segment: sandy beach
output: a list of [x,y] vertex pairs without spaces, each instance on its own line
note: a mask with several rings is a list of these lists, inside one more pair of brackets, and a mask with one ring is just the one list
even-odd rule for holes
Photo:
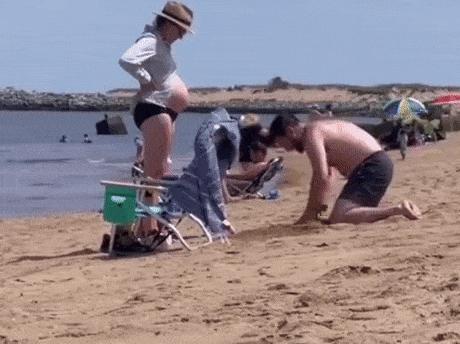
[[[0,79],[0,344],[460,344],[460,78],[459,1],[200,1],[194,0],[128,1],[38,1],[0,1],[1,54]],[[184,188],[170,194],[168,209],[156,204],[148,209],[133,201],[139,193],[119,194],[116,187],[109,191],[111,216],[137,221],[148,212],[175,219],[184,214],[179,207],[206,201],[204,212],[215,211],[216,177],[223,176],[231,155],[235,158],[227,178],[239,186],[254,175],[235,160],[258,162],[282,156],[283,178],[274,177],[259,191],[264,197],[227,203],[227,217],[235,231],[226,243],[219,232],[212,243],[188,252],[182,236],[194,246],[209,239],[188,218],[179,224],[169,250],[165,244],[153,252],[107,254],[107,237],[113,226],[104,219],[104,185],[134,182],[133,163],[144,159],[145,174],[185,174]],[[400,214],[371,224],[327,224],[327,214],[318,221],[296,226],[308,203],[312,168],[306,153],[286,152],[279,147],[302,148],[321,158],[320,169],[325,172],[324,151],[331,177],[337,177],[328,206],[330,212],[347,179],[338,173],[356,172],[356,184],[380,168],[379,180],[362,186],[374,193],[389,177],[391,162],[377,153],[362,172],[351,167],[366,159],[364,151],[379,151],[357,130],[349,135],[349,125],[325,125],[324,132],[297,127],[279,140],[286,123],[275,125],[266,141],[262,130],[248,128],[256,115],[264,129],[279,115],[295,115],[300,121],[348,121],[366,131],[385,147],[394,165],[394,177],[380,205],[398,214],[397,204],[420,219],[410,220]],[[140,251],[156,246],[155,223],[145,221],[135,228],[145,241],[130,243],[123,232],[114,249]],[[208,122],[224,109],[234,123]],[[241,149],[230,149],[237,138],[239,129]],[[330,188],[323,177],[314,187]],[[317,150],[310,138],[325,141]],[[255,142],[268,144],[266,157],[261,158],[265,148]],[[153,163],[167,160],[171,161],[151,169]],[[323,210],[324,195],[318,195],[318,202]],[[212,229],[222,224],[210,219]]]
[[0,220],[0,343],[67,343],[211,343],[215,344],[312,343],[460,343],[460,133],[449,133],[447,141],[409,149],[408,158],[402,162],[397,151],[389,153],[395,163],[395,178],[382,204],[393,203],[407,197],[416,202],[424,213],[423,219],[414,222],[398,216],[375,224],[292,226],[305,205],[310,171],[306,157],[272,151],[272,155],[283,155],[286,160],[286,180],[281,189],[281,197],[275,201],[249,200],[231,204],[229,210],[232,222],[240,231],[229,246],[218,243],[191,253],[181,250],[153,255],[112,259],[98,252],[101,236],[110,229],[98,213],[6,220]]

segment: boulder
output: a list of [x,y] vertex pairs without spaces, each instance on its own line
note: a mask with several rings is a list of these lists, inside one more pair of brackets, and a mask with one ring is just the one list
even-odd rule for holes
[[104,119],[96,123],[96,131],[98,135],[124,135],[128,134],[126,127],[120,115],[109,117],[106,114]]

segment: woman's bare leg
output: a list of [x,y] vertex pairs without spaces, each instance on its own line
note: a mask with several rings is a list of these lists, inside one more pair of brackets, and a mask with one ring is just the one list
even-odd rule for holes
[[[172,157],[171,159],[172,153],[172,145],[171,143],[170,147],[167,160],[168,166],[167,174],[172,174]],[[171,141],[174,142],[175,132],[175,122],[172,122],[171,127]]]
[[[162,178],[168,172],[168,164],[167,160],[171,150],[172,142],[172,122],[170,116],[167,114],[161,114],[148,118],[141,126],[141,128],[144,139],[144,171],[146,176],[156,179]],[[139,230],[141,235],[145,235],[158,230],[158,223],[153,219],[151,218],[141,219],[141,224]],[[152,197],[145,197],[145,204],[153,204],[159,201],[158,196],[154,196]]]

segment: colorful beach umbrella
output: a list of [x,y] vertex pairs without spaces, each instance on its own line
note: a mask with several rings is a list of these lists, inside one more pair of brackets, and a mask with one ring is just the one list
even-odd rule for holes
[[385,104],[383,111],[387,119],[401,119],[405,122],[409,122],[415,118],[419,118],[421,114],[426,114],[427,111],[423,103],[416,99],[411,97],[404,98],[392,100]]
[[431,105],[445,105],[456,104],[460,104],[460,94],[446,94],[448,95],[443,95],[435,98],[431,103]]

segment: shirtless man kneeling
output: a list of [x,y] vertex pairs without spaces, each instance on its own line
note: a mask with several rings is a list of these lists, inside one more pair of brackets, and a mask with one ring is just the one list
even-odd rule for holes
[[273,121],[270,128],[270,138],[274,145],[283,148],[287,151],[295,150],[301,153],[306,152],[312,165],[313,174],[311,180],[309,197],[305,211],[296,223],[301,224],[317,220],[327,204],[332,184],[334,180],[334,168],[348,179],[331,212],[328,223],[370,223],[396,215],[402,215],[409,219],[415,220],[421,217],[420,211],[415,204],[408,200],[404,200],[398,206],[384,207],[378,206],[392,179],[393,173],[393,163],[374,138],[364,130],[349,122],[337,120],[321,120],[302,123],[293,115],[277,116]]

